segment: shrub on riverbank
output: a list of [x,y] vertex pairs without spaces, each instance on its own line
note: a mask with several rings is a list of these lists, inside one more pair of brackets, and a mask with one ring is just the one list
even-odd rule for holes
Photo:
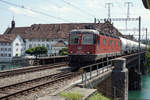
[[89,98],[88,100],[112,100],[104,96],[100,93],[98,93],[94,95]]
[[79,94],[81,93],[75,92],[65,92],[61,93],[61,96],[66,98],[68,100],[82,100],[83,95]]

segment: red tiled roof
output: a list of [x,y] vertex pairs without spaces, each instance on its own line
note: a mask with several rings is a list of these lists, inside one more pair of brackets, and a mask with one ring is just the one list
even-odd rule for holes
[[17,35],[15,34],[3,34],[5,35],[0,35],[0,42],[9,43],[13,42]]
[[58,42],[55,44],[51,46],[53,47],[66,47],[65,43],[63,42]]
[[[19,34],[23,39],[28,38],[28,39],[35,38],[42,38],[53,39],[62,38],[66,39],[68,38],[68,34],[71,30],[76,29],[85,29],[85,26],[92,25],[94,24],[92,23],[69,23],[67,24],[34,24],[30,26],[32,27],[17,27],[13,29],[9,28],[6,30],[4,34]],[[117,29],[112,26],[112,24],[105,22],[107,23],[101,23],[96,25],[97,29],[103,32],[107,32],[118,35],[122,35],[121,34]],[[111,29],[111,33],[110,31]]]
[[3,33],[6,34],[22,34],[26,33],[26,31],[31,27],[15,27],[14,29],[10,28],[6,28],[8,29]]

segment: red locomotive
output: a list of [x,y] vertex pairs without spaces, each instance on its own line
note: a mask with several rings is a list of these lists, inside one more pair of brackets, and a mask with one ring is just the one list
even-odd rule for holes
[[120,41],[119,37],[111,35],[112,34],[100,33],[99,31],[92,29],[78,29],[76,30],[72,30],[69,34],[69,40],[68,51],[70,59],[70,66],[77,67],[81,67],[77,64],[87,63],[90,62],[94,62],[102,58],[110,57],[120,55],[121,53],[121,39]]

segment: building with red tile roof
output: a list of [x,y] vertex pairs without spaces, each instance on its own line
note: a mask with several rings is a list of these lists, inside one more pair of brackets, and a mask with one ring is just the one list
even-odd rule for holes
[[[67,47],[67,45],[62,45],[64,44],[62,43],[67,44],[69,32],[74,29],[78,29],[93,28],[97,29],[100,32],[104,33],[108,33],[120,36],[122,36],[122,34],[108,21],[107,21],[103,23],[95,23],[97,24],[91,23],[77,23],[53,24],[34,24],[30,26],[24,27],[15,27],[15,21],[12,21],[11,26],[10,28],[7,28],[3,35],[0,36],[0,43],[7,42],[8,44],[8,42],[12,43],[12,42],[17,35],[19,35],[22,39],[24,43],[23,45],[22,43],[22,48],[24,48],[24,49],[23,53],[26,49],[38,46],[44,46],[48,48],[48,55],[52,55],[55,53],[57,56],[60,49],[61,48]],[[61,43],[59,42],[62,41]]]

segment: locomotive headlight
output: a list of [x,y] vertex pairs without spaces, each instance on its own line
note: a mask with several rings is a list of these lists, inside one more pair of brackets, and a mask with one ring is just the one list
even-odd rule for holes
[[71,55],[73,52],[74,51],[70,51]]
[[90,52],[87,52],[87,54],[90,54]]

